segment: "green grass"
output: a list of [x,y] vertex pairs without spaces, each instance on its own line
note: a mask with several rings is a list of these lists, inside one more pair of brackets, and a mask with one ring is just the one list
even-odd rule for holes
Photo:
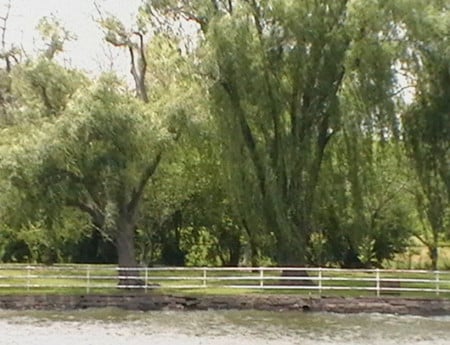
[[[406,252],[402,254],[398,254],[391,260],[387,261],[383,263],[386,268],[399,269],[431,269],[431,261],[429,255],[428,249],[424,246],[419,244],[414,246],[410,246]],[[445,243],[440,243],[439,250],[438,269],[443,270],[450,270],[450,242],[443,242]]]

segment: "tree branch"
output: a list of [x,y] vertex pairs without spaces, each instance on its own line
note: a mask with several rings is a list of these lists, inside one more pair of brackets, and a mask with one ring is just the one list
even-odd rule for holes
[[95,206],[90,205],[86,203],[84,203],[78,200],[67,200],[65,204],[67,206],[76,208],[83,212],[88,214],[91,218],[92,222],[97,226],[95,227],[100,227],[104,222],[104,217],[102,213],[95,208]]
[[[184,9],[182,5],[178,7],[171,7],[163,11],[162,10],[163,15],[172,14],[175,19],[180,17],[188,21],[192,21],[198,24],[203,32],[207,32],[206,31],[208,24],[208,20],[195,15],[192,13]],[[215,4],[214,6],[217,11],[216,5],[214,0],[212,0],[212,3]],[[159,16],[155,16],[156,19]]]
[[153,176],[161,160],[163,151],[161,149],[158,153],[154,159],[147,167],[144,171],[140,179],[137,189],[133,190],[132,197],[130,201],[127,206],[127,211],[129,215],[134,216],[137,210],[140,201],[144,192],[146,186],[151,177]]
[[11,0],[10,0],[6,6],[7,9],[4,17],[0,17],[3,23],[2,27],[0,28],[2,31],[1,40],[2,48],[5,53],[3,57],[5,61],[6,67],[6,71],[9,73],[11,71],[10,52],[6,52],[6,40],[7,20],[8,22],[11,6]]
[[145,79],[147,67],[147,63],[145,55],[145,47],[143,38],[143,34],[139,32],[135,32],[133,33],[139,37],[139,59],[138,63],[139,73],[137,76],[136,87],[138,90],[140,97],[145,103],[149,102],[146,84]]
[[53,176],[61,177],[65,177],[69,179],[71,181],[82,186],[86,191],[91,200],[91,207],[99,212],[100,212],[101,208],[100,206],[100,202],[96,196],[92,189],[87,182],[84,177],[81,177],[70,171],[63,169],[62,169],[57,168],[53,170]]
[[223,81],[221,84],[228,96],[238,118],[239,127],[243,136],[245,145],[249,153],[255,168],[258,180],[261,193],[265,198],[266,194],[266,176],[264,171],[264,167],[260,157],[257,151],[255,138],[245,116],[244,110],[242,108],[240,104],[239,97],[234,87],[227,82]]
[[36,86],[38,86],[41,92],[41,94],[44,104],[47,109],[51,114],[55,115],[55,110],[54,110],[49,97],[48,96],[46,88],[42,85],[40,84]]
[[11,0],[7,2],[6,8],[6,12],[5,16],[1,17],[0,16],[0,20],[2,20],[3,24],[1,28],[0,28],[2,31],[1,39],[2,47],[4,50],[6,47],[6,41],[5,36],[6,38],[7,20],[8,22],[11,6]]
[[232,0],[228,0],[228,11],[231,15],[233,12],[233,5]]
[[131,63],[130,71],[131,75],[132,75],[135,82],[136,88],[136,92],[138,96],[140,95],[139,84],[139,76],[136,67],[135,58],[133,49],[129,44],[128,48],[130,56],[130,65]]

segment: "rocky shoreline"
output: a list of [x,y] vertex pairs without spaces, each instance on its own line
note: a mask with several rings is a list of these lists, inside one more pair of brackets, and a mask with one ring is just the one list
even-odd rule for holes
[[14,295],[0,296],[0,309],[28,310],[71,310],[93,308],[113,307],[131,310],[147,311],[152,310],[220,310],[224,309],[245,310],[249,309],[279,312],[286,311],[314,312],[353,313],[384,313],[404,315],[414,315],[431,316],[450,315],[450,300],[444,299],[421,299],[390,297],[315,297],[284,295],[220,295],[188,296],[155,294],[100,295],[28,295],[24,296]]

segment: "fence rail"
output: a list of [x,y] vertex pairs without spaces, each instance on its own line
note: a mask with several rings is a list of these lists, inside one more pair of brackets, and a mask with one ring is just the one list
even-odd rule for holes
[[450,271],[404,270],[313,268],[285,267],[157,267],[122,268],[99,265],[60,265],[54,266],[0,265],[0,293],[10,291],[54,291],[69,290],[89,293],[119,289],[138,289],[142,290],[157,289],[177,290],[182,289],[215,289],[219,290],[228,289],[280,291],[290,291],[301,293],[314,293],[319,295],[332,294],[366,294],[380,296],[386,294],[406,295],[411,294],[450,297]]

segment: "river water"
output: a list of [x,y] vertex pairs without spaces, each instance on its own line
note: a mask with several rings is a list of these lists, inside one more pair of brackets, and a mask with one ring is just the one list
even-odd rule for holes
[[427,318],[423,317],[370,314],[356,314],[348,315],[317,313],[238,311],[216,311],[182,312],[172,311],[150,312],[133,312],[114,309],[95,309],[69,312],[34,312],[0,311],[0,345],[170,345],[285,345],[290,344],[313,345],[389,345],[393,344],[416,345],[450,345],[450,317],[439,317]]

